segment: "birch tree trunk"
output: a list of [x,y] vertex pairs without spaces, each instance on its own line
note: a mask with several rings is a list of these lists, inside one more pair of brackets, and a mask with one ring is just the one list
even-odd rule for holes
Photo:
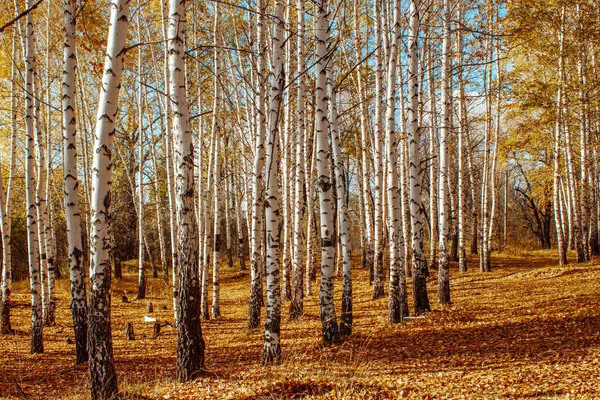
[[[169,58],[169,45],[164,46],[164,57],[165,61],[163,66],[164,70],[165,104],[165,136],[164,134],[165,143],[167,188],[169,208],[169,216],[171,251],[173,298],[173,304],[174,320],[176,324],[179,319],[177,305],[178,290],[177,286],[178,282],[178,245],[177,241],[178,231],[178,225],[175,202],[174,168],[173,161],[173,150],[171,120],[171,111],[172,105],[170,100],[171,96]],[[161,12],[163,19],[163,38],[165,42],[169,40],[168,31],[168,26],[169,22],[165,6],[165,2],[161,0]]]
[[337,99],[337,95],[331,71],[328,68],[327,75],[327,89],[329,100],[329,112],[330,130],[336,187],[337,210],[339,223],[339,232],[341,244],[342,264],[343,277],[342,278],[342,308],[339,330],[340,336],[350,336],[352,332],[353,315],[352,310],[353,297],[352,290],[352,275],[351,254],[350,233],[346,184],[338,126]]
[[[11,243],[12,207],[12,189],[14,180],[16,161],[16,144],[17,128],[16,124],[17,118],[16,112],[17,112],[15,91],[16,69],[16,64],[12,62],[11,71],[11,90],[10,94],[11,98],[10,108],[11,118],[11,137],[9,181],[4,193],[4,187],[0,187],[0,194],[4,196],[1,200],[0,211],[2,218],[0,222],[2,238],[2,282],[0,294],[0,334],[13,334],[10,319],[10,298],[12,286],[12,247]],[[16,59],[16,55],[17,29],[13,29],[12,52],[13,59]],[[3,185],[2,178],[0,178],[0,184]]]
[[262,360],[264,365],[278,360],[281,356],[280,339],[281,307],[280,268],[280,261],[279,208],[278,175],[278,140],[282,98],[285,81],[284,59],[285,43],[283,35],[285,24],[283,17],[284,11],[284,3],[280,0],[276,0],[273,27],[272,55],[273,59],[272,64],[270,92],[269,133],[267,140],[266,183],[267,192],[264,205],[265,209],[266,237],[266,257],[267,269],[266,273],[267,301],[265,328],[265,339]]
[[[138,147],[138,190],[137,207],[138,211],[137,215],[138,221],[138,283],[137,300],[145,299],[146,295],[146,277],[144,265],[144,184],[143,168],[144,170],[143,121],[142,74],[142,46],[138,47],[137,70],[138,79],[137,86],[137,101]],[[137,21],[137,41],[142,42],[141,33],[141,1],[138,0]],[[135,183],[135,176],[132,181]]]
[[450,305],[449,255],[448,253],[449,213],[449,198],[448,187],[449,183],[448,166],[448,135],[450,127],[450,115],[452,107],[450,76],[451,63],[450,56],[451,39],[450,36],[451,29],[450,24],[450,0],[444,0],[443,21],[442,77],[442,124],[440,132],[439,163],[439,187],[438,191],[439,197],[439,261],[438,284],[438,300],[441,305]]
[[[356,68],[357,78],[357,85],[360,107],[361,143],[362,181],[362,192],[364,207],[365,227],[365,231],[367,238],[367,248],[361,251],[367,254],[367,258],[363,256],[363,265],[367,264],[367,266],[371,271],[373,267],[372,253],[373,251],[373,228],[372,213],[370,201],[369,156],[368,123],[368,108],[364,93],[362,73],[360,68]],[[358,15],[359,5],[358,0],[354,0],[354,26],[356,38],[356,56],[358,62],[362,59],[362,45]]]
[[130,0],[113,0],[111,4],[110,22],[102,85],[99,97],[95,135],[92,181],[91,219],[92,223],[91,247],[89,320],[88,341],[91,399],[115,398],[118,394],[117,379],[114,368],[110,310],[111,306],[111,274],[110,251],[111,246],[109,232],[112,177],[112,154],[115,131],[115,122],[118,111],[118,104],[127,31]]
[[[458,116],[459,120],[457,133],[458,139],[457,149],[458,153],[458,177],[457,182],[458,190],[457,213],[458,235],[458,246],[459,270],[462,274],[467,271],[467,263],[464,232],[465,195],[464,180],[465,169],[464,162],[464,150],[463,148],[466,144],[464,138],[464,132],[467,128],[467,112],[464,83],[463,54],[463,30],[458,28],[456,41],[457,49],[458,99],[459,103],[458,108]],[[457,11],[457,19],[459,24],[463,24],[463,1],[459,0]]]
[[34,96],[33,100],[34,110],[34,142],[36,151],[37,179],[35,191],[35,200],[37,211],[37,231],[39,247],[40,275],[42,300],[42,309],[43,323],[46,324],[47,320],[50,300],[50,296],[48,290],[48,269],[46,249],[46,232],[45,223],[47,215],[47,210],[45,194],[45,189],[47,176],[46,171],[46,157],[45,146],[41,129],[40,103],[41,89],[36,66],[33,72],[33,90]]
[[557,241],[559,266],[568,264],[567,256],[568,244],[566,238],[566,233],[563,229],[564,223],[564,214],[561,209],[561,192],[560,173],[561,169],[560,156],[563,102],[564,60],[564,26],[565,10],[563,6],[561,13],[561,17],[559,37],[559,53],[558,76],[558,85],[556,101],[556,123],[554,132],[553,177],[553,203]]
[[221,100],[220,72],[221,68],[221,53],[220,48],[221,44],[220,35],[220,19],[221,17],[219,3],[215,3],[214,40],[215,45],[214,56],[214,73],[215,77],[214,84],[214,94],[213,117],[212,125],[214,144],[213,169],[212,173],[214,178],[213,191],[213,207],[214,205],[213,220],[214,224],[213,229],[213,295],[211,312],[212,318],[218,318],[220,315],[220,292],[219,269],[220,265],[219,254],[220,232],[220,204],[219,200],[220,192],[220,151],[221,129],[220,121],[218,116]]
[[413,294],[415,306],[415,312],[419,314],[430,310],[429,302],[426,285],[427,265],[424,253],[423,232],[423,213],[421,204],[422,194],[422,171],[420,165],[419,143],[420,138],[418,114],[419,94],[418,69],[418,56],[419,10],[419,0],[411,0],[410,7],[409,46],[409,68],[408,95],[409,99],[408,118],[409,123],[408,132],[408,146],[410,179],[409,183],[410,197],[410,210],[412,229]]
[[77,66],[75,37],[77,13],[76,0],[64,0],[64,43],[62,99],[63,115],[63,159],[65,202],[65,216],[67,227],[67,233],[71,290],[71,308],[76,349],[76,365],[88,361],[87,344],[87,304],[82,244],[81,219],[78,195],[79,180],[77,170],[77,162],[75,96],[75,75]]
[[200,316],[200,292],[198,272],[198,235],[194,212],[194,150],[190,123],[189,106],[185,90],[184,43],[186,28],[186,19],[185,0],[169,0],[169,27],[168,32],[170,89],[173,115],[173,123],[172,127],[175,140],[175,163],[177,167],[176,184],[176,198],[178,229],[178,267],[177,326],[178,330],[177,349],[177,378],[181,383],[191,380],[204,373],[204,341],[202,335]]
[[406,303],[406,287],[404,241],[402,230],[401,197],[398,179],[397,156],[398,146],[396,134],[395,113],[395,99],[398,44],[401,34],[400,23],[400,0],[394,0],[393,22],[394,28],[391,42],[389,62],[388,67],[386,125],[387,179],[387,203],[389,224],[388,225],[390,272],[388,314],[388,322],[393,323],[398,323],[402,321]]
[[[427,67],[430,116],[429,139],[429,199],[429,219],[430,231],[429,233],[430,239],[429,265],[432,270],[438,266],[436,260],[436,247],[438,247],[440,227],[438,216],[438,210],[440,206],[437,196],[438,188],[436,184],[438,181],[436,163],[440,161],[437,153],[436,139],[438,128],[438,119],[435,90],[435,78],[434,74],[435,64],[432,53],[432,40],[428,38],[427,43],[426,50],[428,69]],[[442,91],[444,90],[442,81]]]
[[265,149],[264,145],[266,124],[266,120],[264,104],[265,90],[264,86],[266,65],[265,22],[265,6],[263,0],[258,0],[257,7],[260,13],[257,26],[258,46],[259,46],[257,83],[258,87],[256,99],[257,107],[257,118],[258,122],[254,156],[252,197],[253,201],[252,208],[252,228],[250,257],[251,277],[251,286],[249,303],[248,324],[249,329],[258,328],[260,321],[260,310],[262,299],[261,258],[260,259],[262,236],[262,210],[263,188],[264,182],[263,169],[265,161]]
[[384,296],[383,237],[383,170],[382,127],[383,123],[382,100],[383,95],[382,90],[382,59],[384,55],[382,53],[381,0],[375,0],[375,47],[375,126],[373,139],[375,184],[374,191],[374,250],[373,283],[373,300]]
[[334,293],[334,275],[335,247],[336,241],[334,224],[335,220],[333,212],[333,187],[330,180],[330,164],[331,154],[328,141],[329,122],[327,116],[327,109],[328,99],[326,91],[327,48],[329,41],[329,6],[327,0],[321,0],[316,4],[317,10],[316,33],[317,44],[316,51],[317,60],[316,67],[316,85],[315,94],[316,124],[317,180],[319,196],[321,235],[321,273],[320,296],[320,311],[322,327],[322,335],[324,342],[329,342],[338,338],[338,326],[335,313],[333,297]]
[[305,62],[305,48],[304,44],[305,28],[305,4],[304,0],[298,0],[297,21],[298,36],[297,41],[297,69],[298,73],[297,88],[297,112],[296,117],[297,123],[296,130],[295,153],[295,184],[294,189],[295,193],[294,216],[294,239],[292,267],[292,297],[290,305],[290,319],[294,320],[303,315],[303,275],[302,252],[302,234],[304,221],[303,217],[304,197],[304,175],[303,166],[305,159],[304,149],[305,131],[305,101],[306,81],[304,71],[306,67]]
[[[25,106],[26,116],[25,120],[26,136],[26,166],[25,170],[26,192],[28,237],[28,256],[32,311],[32,330],[30,348],[31,353],[43,353],[43,312],[41,298],[42,283],[39,240],[37,226],[38,214],[36,206],[35,165],[35,151],[34,147],[35,135],[34,84],[34,80],[36,64],[34,42],[33,20],[30,12],[26,17],[25,44],[24,48],[25,62]],[[26,9],[31,6],[31,0],[27,0]]]

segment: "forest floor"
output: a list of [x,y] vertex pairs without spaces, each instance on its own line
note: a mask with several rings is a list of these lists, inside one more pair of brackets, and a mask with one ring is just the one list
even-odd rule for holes
[[[149,300],[155,306],[153,316],[162,322],[172,322],[172,295],[160,279],[149,279],[148,299],[121,303],[123,293],[132,299],[136,292],[136,278],[132,270],[123,280],[114,280],[113,305],[114,356],[120,389],[125,399],[166,398],[290,399],[303,397],[324,398],[586,398],[600,399],[600,266],[597,261],[564,267],[555,266],[555,252],[524,252],[517,254],[494,254],[492,273],[479,273],[476,259],[470,260],[470,272],[460,275],[454,264],[451,273],[452,306],[444,308],[437,306],[435,272],[429,280],[431,312],[420,318],[411,318],[396,326],[387,324],[387,298],[372,300],[367,271],[359,269],[354,272],[354,332],[352,337],[326,347],[321,344],[318,294],[305,299],[305,316],[295,323],[287,320],[288,303],[283,304],[282,333],[282,365],[266,367],[260,365],[263,335],[262,329],[246,330],[246,320],[249,273],[222,267],[221,318],[203,322],[203,332],[206,345],[206,376],[186,384],[175,382],[176,329],[166,326],[157,338],[152,338],[152,324],[143,322]],[[58,283],[57,326],[44,328],[45,354],[29,355],[30,309],[26,282],[16,283],[13,298],[12,323],[17,335],[0,337],[0,398],[88,398],[87,365],[74,367],[74,345],[65,341],[72,336],[67,279]],[[136,340],[125,341],[124,326],[127,321],[133,322]],[[337,310],[339,314],[340,292],[336,292]]]

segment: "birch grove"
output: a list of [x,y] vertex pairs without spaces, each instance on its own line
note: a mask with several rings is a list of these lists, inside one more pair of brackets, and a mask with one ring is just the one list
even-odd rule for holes
[[[311,322],[319,323],[322,354],[364,336],[367,316],[388,325],[389,341],[423,321],[441,324],[464,307],[464,285],[512,272],[512,257],[543,254],[551,268],[592,268],[600,251],[600,98],[595,88],[600,84],[599,5],[588,1],[481,0],[265,1],[239,3],[174,0],[88,2],[73,0],[15,0],[1,11],[0,114],[0,217],[2,264],[0,278],[0,334],[28,337],[30,353],[56,352],[55,340],[60,337],[76,365],[86,363],[92,399],[117,398],[125,369],[121,339],[125,331],[131,346],[172,338],[177,383],[212,381],[222,351],[245,360],[246,351],[262,365],[285,363],[302,353],[291,340],[314,340]],[[223,327],[238,332],[241,323],[245,341],[225,350],[211,343]]]

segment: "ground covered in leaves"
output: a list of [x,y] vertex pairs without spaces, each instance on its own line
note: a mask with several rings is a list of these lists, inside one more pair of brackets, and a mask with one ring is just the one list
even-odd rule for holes
[[[452,307],[437,307],[435,272],[429,280],[432,312],[421,318],[411,318],[396,327],[387,324],[387,298],[372,300],[367,271],[355,270],[354,332],[352,337],[326,347],[321,345],[318,297],[315,293],[305,301],[305,317],[293,323],[287,320],[287,304],[283,306],[282,340],[283,360],[279,366],[261,367],[262,329],[250,331],[245,328],[249,280],[248,273],[222,267],[222,318],[202,322],[206,345],[206,376],[186,384],[175,382],[176,329],[165,325],[159,337],[153,338],[152,324],[143,322],[149,300],[154,306],[153,318],[172,323],[172,296],[160,279],[149,279],[148,299],[122,304],[121,296],[134,297],[136,292],[135,273],[113,283],[113,332],[116,369],[123,398],[230,398],[234,399],[351,398],[600,398],[600,267],[597,262],[561,267],[554,265],[554,252],[533,252],[494,256],[493,273],[478,273],[475,259],[471,260],[470,271],[461,275],[453,267],[451,279]],[[0,336],[0,398],[88,398],[87,366],[74,367],[74,345],[66,342],[72,337],[67,280],[59,281],[57,326],[44,329],[45,354],[29,355],[30,306],[26,283],[15,285],[12,323],[17,333],[13,336]],[[124,327],[127,321],[133,322],[136,340],[125,341]],[[339,290],[336,294],[338,314],[340,297]]]

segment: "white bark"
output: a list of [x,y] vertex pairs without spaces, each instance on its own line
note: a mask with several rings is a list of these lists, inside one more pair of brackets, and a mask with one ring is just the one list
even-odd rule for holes
[[266,261],[267,265],[266,276],[267,298],[267,308],[265,326],[265,339],[262,359],[264,363],[269,363],[279,358],[281,354],[280,339],[281,304],[280,281],[280,261],[279,212],[278,171],[278,140],[282,98],[285,81],[284,58],[284,51],[285,43],[283,36],[285,23],[283,19],[284,5],[281,0],[277,0],[275,7],[275,15],[273,25],[273,55],[270,90],[269,134],[267,140],[266,186],[267,190],[265,202],[266,246]]
[[330,163],[331,153],[328,141],[329,122],[327,116],[328,99],[326,89],[327,48],[329,41],[329,6],[327,0],[321,0],[316,4],[317,10],[316,35],[317,41],[316,55],[317,59],[316,68],[316,88],[315,93],[316,123],[317,181],[319,195],[321,238],[321,273],[320,296],[320,309],[323,341],[328,342],[336,339],[338,335],[338,326],[335,313],[333,297],[334,293],[334,268],[336,238],[334,225],[335,221],[333,202],[333,187],[330,181]]
[[304,72],[305,66],[305,48],[304,44],[305,26],[305,5],[304,0],[298,0],[297,21],[298,36],[297,41],[297,70],[298,74],[297,87],[297,112],[296,117],[297,123],[296,130],[295,153],[295,183],[294,190],[295,194],[294,213],[294,239],[292,267],[292,298],[290,306],[290,319],[295,319],[303,314],[303,275],[302,252],[302,233],[304,221],[303,215],[304,197],[303,189],[304,187],[304,173],[303,166],[305,159],[304,149],[305,133],[305,101],[306,81]]
[[328,69],[327,78],[327,89],[329,100],[329,108],[330,134],[334,164],[334,170],[336,186],[337,210],[339,225],[339,232],[341,249],[343,277],[342,280],[342,307],[340,327],[340,334],[344,336],[349,336],[352,332],[353,315],[352,312],[352,274],[351,255],[350,232],[348,209],[348,198],[346,188],[346,180],[344,169],[338,126],[337,99],[337,95],[333,80],[332,73]]
[[395,99],[397,59],[398,45],[401,33],[400,24],[400,0],[394,0],[393,24],[394,28],[391,42],[388,66],[387,87],[386,132],[387,182],[387,198],[389,249],[390,271],[388,312],[388,322],[397,323],[402,321],[406,305],[406,289],[404,239],[402,232],[401,197],[398,178],[397,157],[398,146],[396,132],[395,116],[396,104]]
[[63,61],[64,65],[62,106],[63,110],[63,160],[65,215],[67,231],[70,279],[71,287],[71,308],[76,346],[77,364],[87,361],[87,301],[86,294],[81,225],[81,219],[78,196],[79,179],[77,171],[76,119],[75,106],[75,76],[77,65],[75,50],[76,16],[76,0],[65,0],[65,19],[64,54]]
[[448,245],[449,223],[450,212],[449,205],[450,200],[448,190],[449,190],[448,153],[448,139],[450,128],[450,115],[452,108],[451,80],[450,76],[451,70],[450,49],[451,45],[450,8],[450,0],[444,0],[443,21],[442,77],[442,123],[440,131],[439,145],[439,181],[438,196],[439,214],[439,261],[438,284],[438,300],[441,305],[448,305],[450,302],[449,252]]
[[91,253],[90,278],[90,300],[89,337],[94,339],[88,341],[90,358],[89,364],[92,399],[116,397],[118,390],[112,355],[111,320],[110,316],[111,300],[111,271],[110,254],[111,244],[109,232],[112,177],[112,155],[115,132],[115,122],[118,111],[118,105],[128,21],[129,0],[114,0],[111,5],[110,23],[102,84],[99,96],[96,122],[92,180],[91,216],[92,230],[90,249]]
[[408,88],[409,105],[408,110],[408,149],[410,178],[409,182],[410,198],[410,209],[412,232],[413,293],[416,313],[421,313],[430,310],[426,284],[427,264],[424,252],[423,230],[422,191],[422,173],[419,150],[420,136],[419,118],[418,114],[419,100],[418,59],[417,53],[418,49],[419,17],[419,0],[411,0],[410,7],[409,42],[409,66],[408,71],[409,75]]
[[376,48],[375,53],[375,119],[373,140],[375,185],[374,190],[374,255],[373,278],[373,298],[376,299],[382,297],[384,293],[383,238],[384,227],[383,220],[383,163],[382,134],[383,117],[382,104],[383,100],[382,85],[383,64],[382,43],[381,10],[382,0],[375,0],[375,44]]
[[204,342],[202,335],[200,317],[200,292],[198,270],[198,234],[194,211],[194,153],[193,140],[190,123],[190,114],[186,91],[184,56],[184,42],[186,30],[186,19],[185,0],[169,0],[168,52],[170,97],[173,114],[173,122],[172,126],[175,144],[176,190],[177,226],[178,230],[177,241],[178,278],[177,317],[178,338],[177,343],[177,378],[181,383],[196,378],[204,369]]
[[258,0],[257,6],[260,13],[258,18],[257,31],[259,52],[258,59],[257,94],[256,98],[257,110],[257,130],[253,170],[252,205],[252,228],[250,257],[251,275],[251,289],[249,305],[248,324],[249,329],[258,327],[260,320],[260,308],[262,300],[261,260],[262,224],[262,206],[264,180],[263,171],[265,160],[265,149],[264,145],[266,124],[266,119],[264,103],[265,91],[264,84],[265,80],[266,60],[265,27],[265,6],[263,0]]
[[[28,234],[28,257],[30,281],[32,312],[32,332],[30,348],[31,353],[43,353],[43,313],[41,297],[42,283],[39,240],[37,227],[38,213],[36,206],[35,175],[35,153],[34,144],[35,138],[34,85],[34,77],[36,65],[34,42],[33,21],[31,13],[26,16],[25,44],[24,48],[25,62],[25,106],[26,116],[25,120],[26,136],[26,168],[25,172]],[[30,0],[25,3],[27,8],[31,7]]]

